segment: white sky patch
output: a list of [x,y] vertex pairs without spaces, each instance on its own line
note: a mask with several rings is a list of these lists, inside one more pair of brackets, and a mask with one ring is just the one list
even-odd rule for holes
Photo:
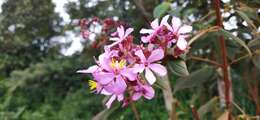
[[220,0],[225,3],[231,2],[230,1],[230,0]]
[[248,26],[247,22],[245,21],[242,22],[243,25]]
[[71,45],[67,48],[65,48],[61,50],[62,54],[66,55],[64,56],[69,56],[75,53],[76,52],[81,52],[83,50],[83,46],[81,42],[82,41],[84,40],[80,35],[76,34],[72,31],[67,31],[66,33],[65,31],[65,36],[61,36],[52,38],[54,41],[58,41],[62,43],[66,43],[71,42]]
[[70,2],[78,2],[78,0],[52,0],[52,1],[55,5],[55,13],[56,11],[63,20],[64,24],[66,24],[70,22],[71,20],[70,15],[66,12],[65,5],[66,4]]
[[252,39],[252,36],[250,34],[246,33],[242,33],[242,34],[244,37],[244,38],[248,39]]
[[194,14],[192,14],[188,16],[188,19],[192,22],[194,22],[196,20]]
[[237,24],[237,20],[235,16],[232,16],[227,22],[223,22],[224,28],[227,30],[237,29],[239,27],[235,24]]
[[7,1],[5,0],[0,0],[0,14],[2,11],[2,4]]
[[[64,36],[57,36],[52,38],[52,41],[55,41],[61,43],[67,43],[71,42],[70,46],[67,48],[63,48],[61,51],[62,54],[66,56],[68,56],[72,55],[76,52],[79,52],[83,50],[83,44],[80,42],[84,40],[80,34],[76,34],[75,32],[71,31],[66,31]],[[78,4],[78,0],[52,0],[52,1],[55,5],[55,12],[59,14],[59,15],[63,20],[63,22],[61,24],[65,25],[70,23],[71,21],[70,15],[66,12],[66,10],[65,5],[70,2],[76,2],[76,4]]]

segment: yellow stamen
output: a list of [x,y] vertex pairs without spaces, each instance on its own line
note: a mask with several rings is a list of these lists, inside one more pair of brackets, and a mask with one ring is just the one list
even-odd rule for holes
[[97,86],[97,83],[95,81],[91,80],[88,81],[88,82],[90,89],[90,90],[94,90]]
[[121,60],[119,63],[119,68],[122,69],[126,64],[126,60]]
[[112,69],[122,69],[126,64],[126,60],[123,60],[125,59],[118,61],[120,62],[116,61],[113,57],[110,65]]

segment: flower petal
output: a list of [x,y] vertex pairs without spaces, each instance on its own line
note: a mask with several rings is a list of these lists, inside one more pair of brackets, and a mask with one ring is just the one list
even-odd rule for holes
[[136,73],[142,73],[144,71],[145,67],[143,64],[135,64],[133,67],[133,72]]
[[115,77],[113,73],[101,72],[95,74],[95,79],[99,82],[101,83],[99,84],[105,85],[112,81]]
[[77,73],[92,73],[98,70],[99,67],[96,65],[94,65],[88,68],[89,69],[82,70],[78,70]]
[[144,28],[140,30],[140,33],[143,34],[148,34],[146,33],[150,34],[154,32],[154,30],[150,29],[144,29]]
[[188,33],[192,31],[192,26],[187,25],[183,25],[183,26],[179,28],[178,32],[179,34],[183,34]]
[[145,90],[144,96],[145,98],[150,100],[151,99],[154,97],[155,92],[153,88],[151,86],[146,85],[144,86],[143,87],[144,91]]
[[113,86],[113,89],[114,93],[118,95],[123,93],[126,89],[127,86],[124,80],[121,76],[117,76],[116,80]]
[[155,81],[156,81],[156,79],[154,75],[150,69],[148,68],[146,68],[145,71],[145,77],[151,86]]
[[183,38],[179,38],[177,42],[177,47],[181,50],[185,50],[186,49],[188,45],[187,41]]
[[151,37],[149,36],[142,36],[141,39],[143,43],[148,43],[149,42]]
[[135,92],[132,97],[131,97],[133,101],[137,101],[142,95],[142,93],[140,92]]
[[182,23],[180,19],[180,18],[173,16],[172,19],[172,27],[175,33],[176,31],[177,33],[177,31],[180,27]]
[[132,28],[128,28],[125,33],[124,35],[124,39],[126,37],[133,32],[134,29]]
[[132,81],[136,80],[136,76],[137,76],[133,71],[133,69],[127,68],[126,68],[122,70],[121,69],[120,74],[126,77],[131,81]]
[[135,52],[135,56],[136,55],[140,58],[141,62],[144,62],[142,63],[146,62],[146,58],[142,50],[138,50]]
[[151,27],[154,29],[158,29],[159,25],[159,21],[158,18],[156,19],[155,20],[151,22]]
[[153,50],[151,54],[148,58],[147,61],[151,63],[152,62],[160,60],[164,57],[164,53],[163,49],[159,49],[161,48],[154,50]]
[[124,31],[125,33],[124,28],[125,27],[121,26],[117,28],[118,35],[120,39],[124,37]]
[[108,63],[111,63],[111,60],[106,57],[110,57],[106,55],[108,54],[103,53],[105,54],[101,54],[99,57],[99,63],[102,69],[105,69],[107,71],[111,71],[111,68]]
[[121,40],[117,37],[113,37],[113,38],[108,39],[111,41],[117,41]]
[[106,104],[107,108],[110,108],[111,106],[111,105],[116,98],[116,95],[112,95]]
[[117,94],[117,99],[118,101],[122,101],[124,99],[124,95],[122,94],[118,95]]
[[150,64],[148,67],[154,72],[156,73],[160,76],[165,76],[167,73],[167,71],[165,67],[159,64],[155,63],[154,64]]
[[102,89],[100,93],[104,95],[111,95],[113,94],[104,89]]
[[160,26],[167,24],[169,23],[167,22],[170,16],[171,15],[167,15],[163,17],[161,21]]

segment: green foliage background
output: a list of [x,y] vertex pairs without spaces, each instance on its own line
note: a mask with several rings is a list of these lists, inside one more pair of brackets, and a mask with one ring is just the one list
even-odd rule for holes
[[[65,56],[61,53],[61,49],[67,48],[72,43],[57,43],[52,41],[52,37],[64,35],[66,31],[72,31],[79,35],[79,30],[72,24],[63,24],[62,19],[54,10],[55,6],[51,0],[7,0],[2,6],[2,12],[0,16],[0,120],[86,120],[90,119],[105,108],[102,102],[104,97],[95,95],[90,92],[86,83],[88,76],[77,74],[75,72],[80,69],[89,67],[94,61],[92,56],[97,56],[100,51],[91,47],[89,41],[82,41],[84,48],[82,52],[78,52],[70,56]],[[214,100],[218,95],[217,82],[218,76],[216,67],[210,64],[190,59],[190,56],[197,56],[214,59],[219,62],[219,47],[216,37],[222,33],[216,32],[211,32],[201,37],[192,45],[189,53],[184,58],[191,76],[182,78],[173,70],[177,67],[170,62],[168,66],[175,66],[169,72],[170,80],[174,90],[173,96],[179,101],[176,110],[178,117],[183,120],[192,119],[192,114],[190,106],[193,103],[198,110],[203,105],[203,114],[202,119],[216,119],[223,113],[224,109],[219,104],[219,100]],[[260,22],[258,9],[260,4],[258,0],[232,0],[228,3],[222,4],[225,12],[231,9],[242,11],[244,15],[232,12],[230,17],[223,19],[227,22],[231,16],[237,16],[237,28],[228,32],[237,32],[237,36],[246,43],[254,55],[251,59],[247,58],[242,60],[238,63],[231,65],[231,76],[233,84],[233,100],[237,104],[250,116],[257,115],[255,102],[251,98],[250,87],[255,86],[259,86],[260,82],[259,69],[259,55],[256,54],[259,48],[259,26]],[[160,17],[166,14],[176,15],[180,17],[187,23],[192,23],[195,32],[202,30],[215,25],[216,18],[211,0],[170,0],[162,2],[164,0],[142,0],[142,4],[147,13],[147,17],[151,20],[155,17]],[[71,2],[66,5],[66,9],[72,19],[91,18],[95,16],[102,18],[112,17],[117,16],[121,20],[125,21],[135,28],[137,36],[140,28],[146,26],[146,22],[136,2],[129,0],[113,0],[95,1],[97,4],[92,7],[86,7],[85,5],[93,0],[79,0],[78,3]],[[156,86],[156,96],[152,101],[142,100],[137,102],[137,108],[140,113],[141,119],[156,120],[165,120],[169,118],[165,107],[161,89]],[[228,51],[229,62],[248,53],[242,46],[226,35]],[[127,108],[116,108],[107,119],[113,120],[130,120],[134,119],[131,107]],[[242,113],[234,107],[233,115],[237,116]],[[188,18],[192,15],[195,20],[195,23]],[[10,26],[15,26],[15,31],[10,30]],[[244,33],[251,35],[251,38],[245,37]],[[245,20],[248,24],[248,27],[242,24]],[[256,89],[259,100],[260,90]],[[113,7],[113,10],[109,11],[108,7]],[[254,27],[258,28],[258,33]]]

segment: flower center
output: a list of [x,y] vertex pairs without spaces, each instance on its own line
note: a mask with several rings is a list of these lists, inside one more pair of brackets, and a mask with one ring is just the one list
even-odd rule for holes
[[119,70],[123,68],[126,64],[126,60],[122,59],[123,60],[118,61],[113,58],[112,57],[112,61],[110,65],[112,69],[117,70]]

